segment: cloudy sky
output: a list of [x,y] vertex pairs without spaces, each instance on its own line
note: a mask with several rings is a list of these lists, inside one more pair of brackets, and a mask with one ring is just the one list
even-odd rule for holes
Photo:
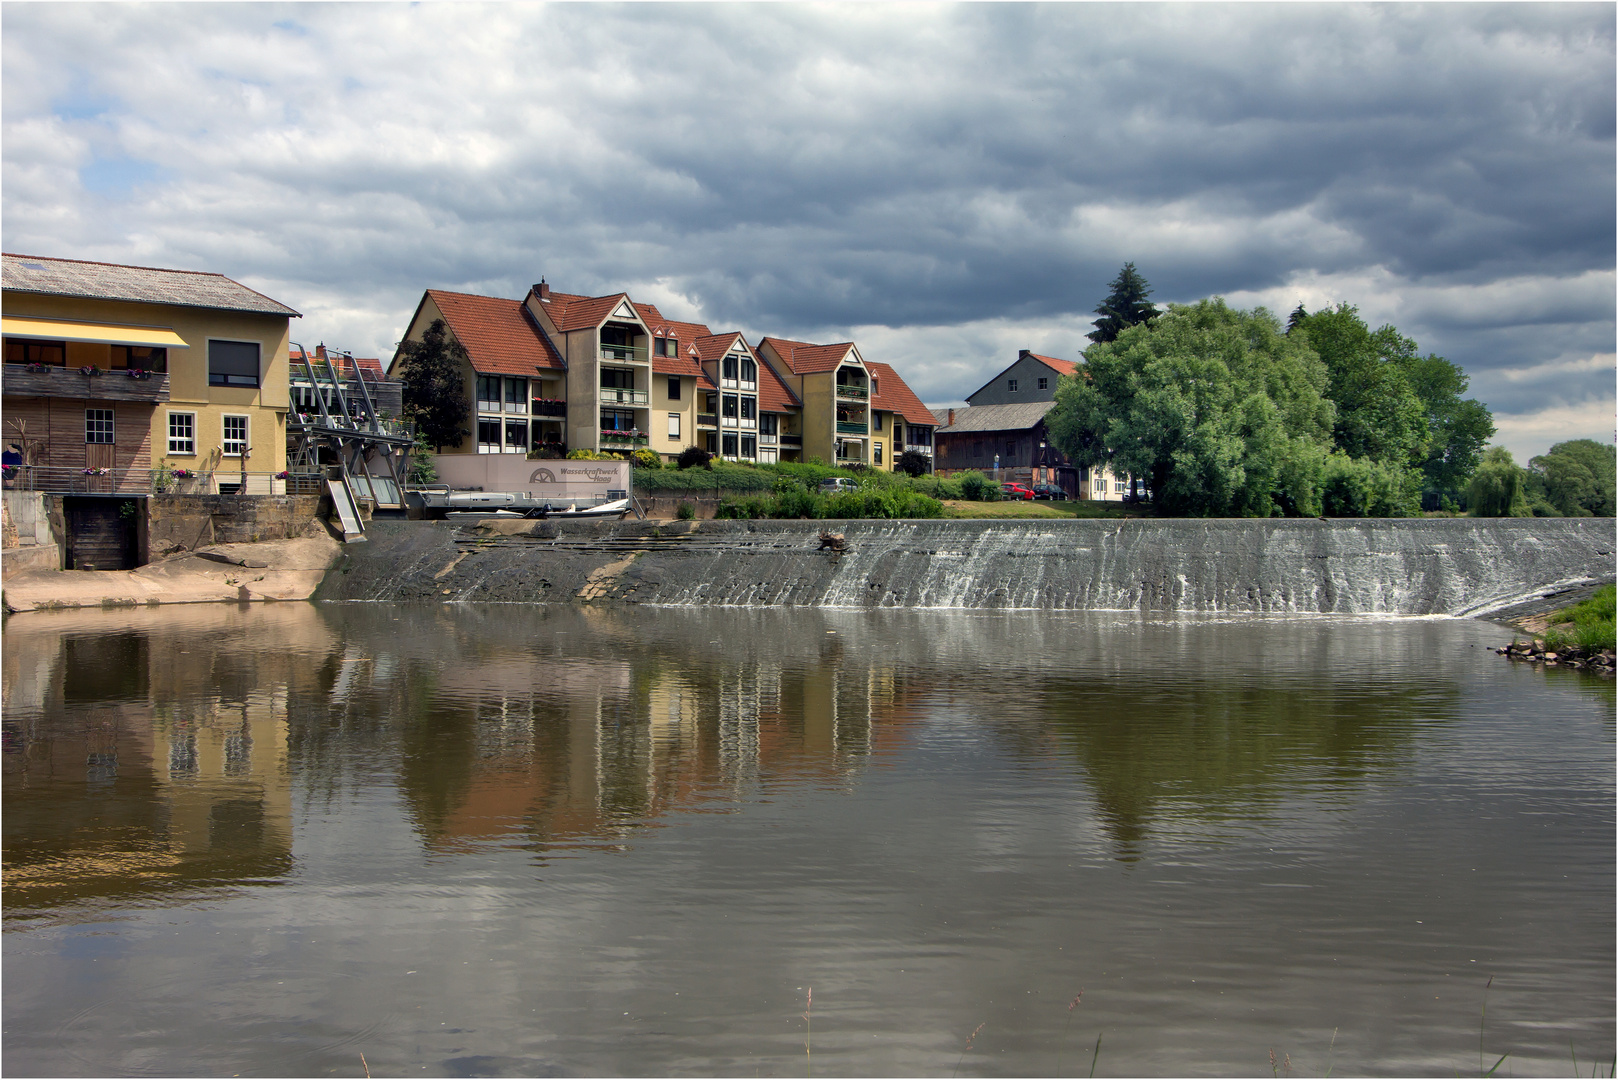
[[1463,365],[1519,460],[1567,437],[1613,438],[1615,273],[1614,6],[1054,5],[99,5],[7,3],[3,19],[3,226],[5,251],[221,271],[301,310],[293,337],[387,357],[426,286],[516,297],[542,276],[561,291],[630,294],[720,329],[859,343],[866,358],[893,363],[929,404],[956,403],[1025,348],[1076,359],[1105,286],[1125,260],[1136,262],[1164,302],[1218,295],[1281,312],[1345,299]]

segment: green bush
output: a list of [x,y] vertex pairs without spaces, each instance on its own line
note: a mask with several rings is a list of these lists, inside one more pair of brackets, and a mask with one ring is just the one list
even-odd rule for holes
[[938,499],[947,499],[960,500],[966,498],[959,479],[939,477],[934,475],[915,478],[910,484],[913,491]]
[[679,520],[693,520],[696,516],[696,507],[690,502],[683,501],[678,504],[676,515]]
[[970,470],[962,473],[956,478],[965,499],[976,501],[997,501],[1000,493],[999,488],[988,476],[977,470]]
[[776,507],[773,516],[786,519],[815,518],[823,516],[823,498],[787,478],[782,478],[794,485],[784,490],[778,489],[776,496]]
[[634,451],[629,457],[634,467],[654,470],[663,468],[663,462],[661,457],[656,451],[643,447]]
[[676,462],[678,468],[682,470],[700,467],[711,468],[712,455],[702,448],[694,445],[685,448],[678,456]]

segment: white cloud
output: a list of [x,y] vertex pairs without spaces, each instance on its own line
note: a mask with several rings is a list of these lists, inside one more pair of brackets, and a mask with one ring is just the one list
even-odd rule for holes
[[1613,443],[1618,425],[1618,395],[1554,406],[1523,414],[1495,414],[1496,435],[1493,442],[1510,450],[1518,464],[1525,464],[1534,456],[1543,454],[1555,443],[1587,438],[1606,444]]

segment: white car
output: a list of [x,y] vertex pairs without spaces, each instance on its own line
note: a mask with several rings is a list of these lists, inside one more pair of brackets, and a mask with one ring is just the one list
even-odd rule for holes
[[852,492],[858,489],[857,481],[842,477],[833,477],[821,481],[817,490],[822,494],[835,494],[841,492]]

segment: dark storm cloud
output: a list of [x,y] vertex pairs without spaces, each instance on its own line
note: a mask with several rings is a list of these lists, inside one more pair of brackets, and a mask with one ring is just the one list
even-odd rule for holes
[[[885,353],[928,398],[955,400],[1003,364],[1018,341],[1076,356],[1091,310],[1123,260],[1137,262],[1165,301],[1219,294],[1280,309],[1346,298],[1487,379],[1489,370],[1613,352],[1614,24],[1611,6],[1044,5],[878,6],[8,6],[4,8],[5,223],[8,249],[204,267],[242,276],[309,313],[313,333],[384,354],[427,285],[515,295],[543,274],[561,288],[588,292],[630,288],[718,326],[806,336],[882,333]],[[1540,395],[1564,404],[1612,396],[1611,373],[1580,369]],[[1550,306],[1510,304],[1504,282]]]

